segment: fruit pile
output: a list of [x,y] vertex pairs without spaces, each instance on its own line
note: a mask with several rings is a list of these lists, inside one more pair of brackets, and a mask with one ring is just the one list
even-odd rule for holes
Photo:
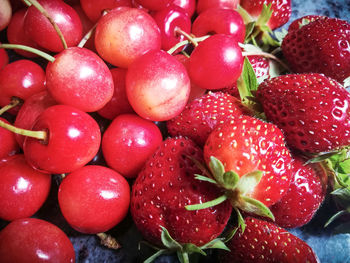
[[[117,250],[125,245],[113,234],[133,226],[143,238],[137,251],[139,261],[152,262],[170,256],[173,262],[319,262],[318,256],[306,242],[292,234],[291,230],[309,224],[326,200],[335,207],[327,215],[325,226],[332,225],[347,231],[350,211],[350,94],[346,88],[350,82],[350,22],[341,19],[318,15],[309,15],[290,21],[292,0],[122,0],[116,1],[70,0],[4,0],[0,4],[0,145],[0,262],[76,262],[85,257],[73,247],[70,237],[76,235],[95,236],[109,249]],[[288,30],[279,30],[288,22]]]

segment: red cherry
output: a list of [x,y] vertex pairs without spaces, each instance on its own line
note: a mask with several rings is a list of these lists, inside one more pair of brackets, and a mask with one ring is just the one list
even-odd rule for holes
[[171,4],[173,0],[137,0],[135,1],[144,7],[149,10],[156,11],[161,10],[165,8]]
[[1,49],[0,50],[0,70],[4,68],[9,62],[9,57],[6,51],[7,50]]
[[[60,0],[37,0],[53,19],[60,29],[68,46],[76,46],[82,38],[82,25],[79,16],[72,7]],[[59,52],[63,50],[63,45],[57,33],[52,25],[49,21],[36,7],[32,5],[28,9],[25,17],[24,24],[25,31],[29,37],[40,46],[52,52]]]
[[54,61],[49,63],[46,70],[47,84],[47,88],[54,99],[61,104],[70,105],[87,112],[93,112],[103,108],[112,97],[114,88],[112,76],[109,69],[102,59],[93,52],[85,48],[71,47],[61,52],[56,56]]
[[192,27],[192,32],[196,37],[203,36],[209,34],[227,34],[231,35],[239,42],[243,43],[245,36],[245,25],[243,20],[241,16],[237,11],[230,9],[215,8],[211,8],[202,12],[194,21]]
[[113,68],[111,70],[114,86],[114,91],[112,99],[105,105],[102,109],[98,110],[98,114],[105,118],[112,120],[116,117],[121,114],[128,113],[132,113],[134,112],[127,98],[125,86],[125,82],[126,74],[127,70],[120,68]]
[[48,108],[38,117],[32,128],[33,131],[42,131],[46,132],[46,139],[42,140],[29,137],[25,138],[23,146],[24,153],[29,164],[35,168],[50,173],[61,174],[71,172],[87,164],[97,153],[100,145],[101,135],[99,127],[95,120],[88,114],[70,106],[64,105],[56,105]]
[[199,14],[206,10],[210,9],[211,8],[223,8],[227,9],[236,10],[238,6],[239,2],[239,0],[199,0],[197,1],[196,10],[198,14]]
[[[47,90],[34,94],[26,99],[19,111],[16,117],[14,124],[16,127],[29,130],[31,129],[36,119],[45,109],[49,107],[57,104],[57,103],[48,92]],[[21,148],[23,148],[23,144],[25,137],[16,133],[16,139]]]
[[190,81],[185,67],[171,55],[161,50],[149,52],[137,59],[129,68],[126,77],[126,90],[129,101],[136,113],[142,117],[154,121],[162,121],[170,119],[179,114],[184,108],[188,100],[190,89]]
[[9,0],[2,0],[0,3],[0,31],[5,29],[8,25],[11,19],[12,13],[12,9],[11,4]]
[[115,226],[124,219],[128,211],[130,200],[130,188],[127,180],[115,171],[109,168],[97,165],[88,165],[77,170],[64,178],[59,188],[58,197],[59,204],[63,215],[69,224],[75,229],[80,232],[94,234],[104,232]]
[[159,50],[161,46],[161,37],[159,28],[153,18],[147,13],[139,9],[126,7],[119,7],[121,8],[114,9],[100,19],[96,28],[95,37],[95,44],[98,54],[105,60],[115,66],[119,67],[126,68],[137,58],[151,50]]
[[[13,15],[9,24],[7,28],[7,36],[9,43],[14,44],[19,44],[32,47],[35,48],[40,49],[39,45],[34,41],[25,33],[24,26],[24,20],[26,13],[27,9],[21,9],[16,12]],[[17,49],[14,49],[15,52],[19,54],[28,58],[36,57],[37,55],[34,53],[21,50]]]
[[131,7],[132,7],[132,5],[131,0],[106,0],[102,1],[90,0],[80,0],[80,4],[86,15],[92,22],[97,22],[98,20],[101,16],[104,10],[110,10],[115,8],[124,6]]
[[143,166],[147,158],[155,151],[162,141],[162,135],[157,125],[150,121],[148,121],[136,115],[124,114],[116,117],[104,133],[102,140],[102,148],[104,157],[109,167],[111,167],[122,175],[129,178],[135,178]]
[[198,45],[191,54],[190,58],[188,72],[189,70],[189,75],[194,84],[202,88],[211,90],[224,88],[233,85],[239,77],[241,73],[243,65],[243,58],[241,49],[238,44],[238,43],[232,36],[223,34],[215,34],[201,42]]
[[181,41],[185,40],[185,36],[182,34],[178,34],[177,29],[178,28],[190,35],[191,27],[191,22],[190,18],[187,14],[184,9],[175,5],[171,5],[163,9],[154,13],[153,17],[159,27],[161,34],[161,42],[162,42],[161,46],[163,50],[168,50],[176,44]]
[[75,263],[75,254],[73,246],[70,240],[62,230],[56,226],[44,220],[33,218],[28,218],[26,219],[19,219],[12,222],[5,227],[0,233],[0,257],[2,263],[11,263],[16,262],[27,263],[31,263],[35,262],[40,263],[50,262],[63,263]]
[[7,65],[0,71],[0,106],[8,105],[13,97],[19,98],[24,101],[31,95],[41,91],[45,90],[45,73],[41,67],[37,64],[29,60],[24,59],[22,60],[18,60]]
[[21,218],[25,218],[34,215],[44,203],[48,195],[51,184],[51,176],[49,175],[35,170],[30,166],[26,162],[23,154],[19,154],[0,160],[0,196],[3,196],[0,199],[0,218],[10,221]]
[[194,15],[195,10],[196,6],[196,0],[174,0],[173,3],[173,4],[178,6],[182,8],[183,8],[190,18]]
[[[8,156],[9,156],[13,155],[19,152],[19,146],[16,140],[15,134],[11,132],[6,129],[0,127],[0,143],[1,141],[0,148],[0,159],[2,159]],[[5,122],[8,123],[10,123],[8,121],[3,118],[0,117],[0,120]]]

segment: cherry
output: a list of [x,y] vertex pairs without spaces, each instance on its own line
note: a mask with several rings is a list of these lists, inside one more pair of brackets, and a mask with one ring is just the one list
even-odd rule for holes
[[243,43],[245,36],[245,25],[242,17],[237,11],[230,9],[215,8],[211,8],[200,13],[198,17],[194,21],[192,27],[192,33],[198,37],[203,36],[209,34],[215,34],[219,33],[232,35],[237,41]]
[[183,8],[190,18],[194,15],[195,10],[196,6],[196,1],[194,0],[175,0],[171,3],[178,6],[182,8]]
[[[9,24],[7,28],[7,38],[10,44],[19,44],[28,46],[39,49],[39,45],[34,41],[25,33],[24,26],[24,20],[26,13],[27,9],[23,9],[25,8],[19,10],[14,13]],[[14,51],[19,54],[28,58],[36,57],[37,55],[34,53],[16,49]]]
[[[82,25],[79,17],[75,10],[72,7],[60,0],[39,0],[39,2],[49,15],[50,15],[61,31],[68,46],[76,46],[82,38]],[[40,46],[52,52],[61,52],[64,48],[63,44],[56,31],[48,19],[33,5],[27,10],[24,22],[25,31],[28,35],[34,41]]]
[[99,127],[95,120],[88,114],[73,107],[65,105],[54,105],[43,111],[36,120],[32,128],[38,134],[40,139],[30,137],[26,137],[24,141],[23,148],[24,153],[29,164],[39,170],[57,174],[68,173],[81,167],[88,163],[97,153],[100,145],[101,135]]
[[0,161],[0,194],[2,197],[0,200],[0,218],[5,220],[12,221],[16,219],[29,217],[35,214],[43,204],[47,198],[51,184],[51,176],[49,175],[35,170],[26,163],[23,153],[5,158]]
[[[0,150],[0,159],[2,159],[8,156],[9,156],[13,155],[19,152],[19,146],[16,140],[15,134],[11,132],[6,129],[0,127],[0,143],[1,141]],[[5,122],[8,123],[10,123],[5,119],[0,117],[0,120]]]
[[36,262],[40,263],[42,262],[75,263],[75,254],[73,246],[70,240],[62,230],[53,224],[43,220],[34,218],[27,218],[13,221],[4,228],[0,233],[0,257],[2,263],[11,263],[16,262],[29,263]]
[[161,47],[163,50],[167,50],[171,48],[176,44],[181,41],[185,40],[185,36],[183,34],[179,34],[177,30],[181,29],[182,32],[189,34],[191,30],[191,22],[190,18],[187,14],[184,9],[175,5],[171,5],[163,9],[154,13],[153,17],[160,29],[161,35]]
[[[29,130],[31,129],[36,119],[45,109],[49,107],[57,104],[57,103],[48,92],[49,91],[45,90],[32,95],[27,98],[21,107],[16,117],[14,124],[16,127]],[[23,148],[23,144],[25,137],[19,134],[15,134],[16,139],[21,148]]]
[[128,114],[122,114],[115,118],[104,134],[102,140],[102,148],[103,154],[108,166],[112,168],[124,176],[130,178],[135,178],[147,159],[158,147],[162,141],[162,135],[157,125],[136,115]]
[[100,17],[105,10],[110,10],[115,8],[124,6],[131,7],[132,7],[132,5],[131,0],[106,0],[102,1],[88,0],[80,0],[80,4],[85,13],[89,19],[93,22],[97,22]]
[[[18,98],[24,101],[31,95],[46,89],[45,84],[45,73],[41,67],[33,61],[25,59],[21,59],[23,60],[18,60],[7,65],[0,71],[0,106],[4,106],[10,103],[12,98]],[[17,111],[12,111],[12,113],[17,113],[18,109],[17,107]]]
[[161,10],[165,8],[172,3],[173,0],[137,0],[135,1],[144,7],[149,10],[156,11]]
[[125,86],[125,82],[126,74],[127,70],[120,68],[114,68],[110,70],[112,74],[114,86],[114,91],[112,99],[105,105],[102,109],[98,110],[98,114],[107,119],[113,120],[116,117],[121,114],[128,113],[132,113],[134,112],[127,98]]
[[8,25],[11,19],[12,13],[12,9],[11,4],[9,0],[2,0],[0,3],[0,31],[5,29]]
[[63,51],[56,55],[54,61],[49,63],[46,70],[47,84],[47,88],[54,99],[59,103],[73,106],[83,111],[90,112],[97,111],[106,105],[113,95],[113,81],[111,73],[107,66],[102,59],[93,52],[85,48],[75,47],[71,47]]
[[112,10],[101,18],[98,23],[95,34],[95,44],[98,54],[105,60],[115,66],[119,67],[126,68],[137,58],[151,50],[159,50],[161,46],[161,37],[159,28],[153,18],[146,12],[136,8],[125,7],[121,7]]
[[210,9],[211,8],[223,8],[227,9],[236,10],[238,6],[239,2],[239,0],[199,0],[197,1],[196,10],[198,14],[199,14],[206,10]]
[[189,64],[189,75],[194,84],[195,84],[202,88],[211,90],[223,88],[234,85],[241,73],[243,65],[243,58],[241,49],[238,44],[238,43],[231,35],[219,34],[215,34],[206,39],[198,44],[191,54]]
[[156,50],[147,53],[135,60],[133,64],[129,67],[126,77],[126,89],[128,98],[131,105],[137,114],[146,119],[154,121],[162,121],[170,119],[179,114],[184,108],[188,100],[190,89],[190,81],[185,67],[171,55],[161,50]]
[[112,228],[124,219],[128,211],[130,200],[130,188],[128,183],[125,178],[112,169],[103,166],[95,165],[88,165],[73,172],[64,178],[59,188],[58,197],[59,205],[63,215],[70,225],[79,232],[93,234],[104,232]]

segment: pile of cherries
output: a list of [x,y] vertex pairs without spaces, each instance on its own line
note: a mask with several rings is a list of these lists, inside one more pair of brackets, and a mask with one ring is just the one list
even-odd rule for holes
[[147,159],[157,148],[166,136],[161,128],[162,122],[169,120],[180,114],[189,101],[204,94],[207,89],[216,90],[234,86],[241,74],[243,65],[242,49],[238,44],[244,42],[245,25],[241,15],[236,11],[238,0],[215,1],[205,0],[123,0],[116,1],[72,0],[33,0],[13,1],[5,0],[0,3],[0,29],[3,37],[0,52],[0,146],[0,218],[8,222],[0,235],[0,262],[40,262],[45,260],[59,262],[74,262],[76,257],[72,244],[64,232],[51,223],[34,217],[47,199],[53,182],[52,175],[63,178],[58,190],[58,199],[60,210],[65,219],[72,228],[84,234],[101,234],[117,226],[127,215],[130,202],[130,186]]

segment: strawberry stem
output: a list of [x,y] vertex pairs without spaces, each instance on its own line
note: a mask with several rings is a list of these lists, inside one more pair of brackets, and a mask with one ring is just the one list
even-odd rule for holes
[[203,209],[218,205],[219,204],[223,202],[228,199],[227,195],[225,194],[213,200],[203,203],[198,204],[190,205],[185,206],[186,209],[190,211]]

